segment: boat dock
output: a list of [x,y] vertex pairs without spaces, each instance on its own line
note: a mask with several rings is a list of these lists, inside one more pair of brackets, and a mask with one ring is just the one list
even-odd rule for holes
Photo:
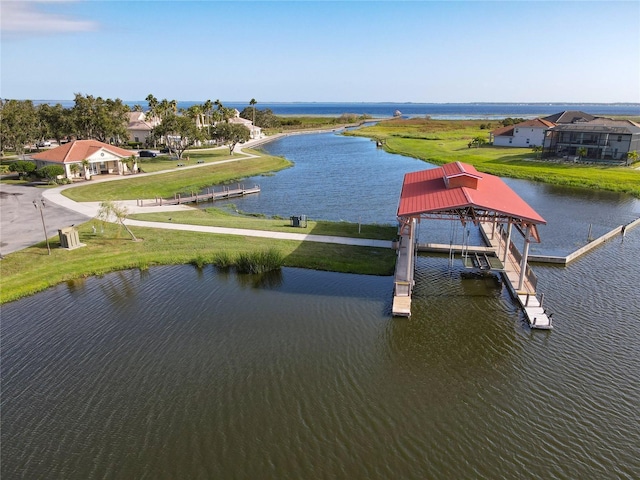
[[179,194],[175,194],[174,198],[166,199],[158,197],[152,200],[137,200],[137,206],[151,206],[178,205],[190,203],[196,203],[226,199],[240,197],[251,194],[260,193],[260,186],[256,185],[246,189],[244,185],[238,184],[236,188],[232,188],[225,186],[216,192],[214,188],[208,188],[205,193],[192,193],[186,196]]
[[508,234],[500,229],[495,229],[493,224],[486,222],[480,222],[480,231],[485,241],[494,251],[497,257],[502,259],[503,268],[499,270],[513,298],[517,300],[525,315],[527,321],[531,328],[540,329],[552,329],[552,315],[549,315],[543,307],[542,298],[538,300],[536,291],[537,283],[537,278],[529,265],[525,263],[525,273],[521,276],[522,262],[522,255],[510,241],[509,248],[506,248]]
[[[500,271],[513,297],[519,301],[530,327],[540,329],[552,329],[551,316],[547,315],[536,295],[537,280],[527,263],[530,241],[540,242],[537,225],[546,224],[545,220],[498,177],[478,172],[472,165],[456,162],[439,167],[405,174],[398,208],[399,234],[400,238],[395,276],[393,308],[393,315],[410,316],[411,294],[414,283],[414,270],[416,251],[423,250],[449,252],[450,264],[459,253],[465,267],[481,272]],[[462,223],[464,227],[472,224],[480,228],[486,244],[486,248],[463,245],[453,245],[453,231],[450,245],[418,245],[415,233],[416,225],[423,220],[443,220]],[[521,254],[512,243],[512,233],[521,234],[525,243]]]
[[415,256],[415,245],[413,239],[415,228],[415,222],[411,222],[407,230],[401,233],[397,249],[398,252],[394,280],[394,293],[392,311],[392,315],[407,317],[411,316],[411,297],[414,284]]

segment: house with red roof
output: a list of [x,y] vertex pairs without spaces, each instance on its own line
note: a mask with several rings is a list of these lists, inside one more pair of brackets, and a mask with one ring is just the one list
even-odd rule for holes
[[[83,174],[88,179],[91,175],[108,174],[114,174],[123,175],[129,171],[129,166],[122,160],[134,157],[132,168],[135,173],[137,169],[137,164],[134,152],[127,150],[95,140],[75,140],[52,149],[46,150],[31,156],[38,168],[48,165],[60,165],[64,167],[65,177],[70,179],[79,177]],[[71,165],[78,165],[77,173],[72,170]],[[85,159],[88,163],[85,170],[84,163]]]
[[543,146],[546,133],[546,131],[555,125],[553,122],[539,118],[528,120],[520,123],[499,128],[490,132],[490,140],[494,146],[521,147]]

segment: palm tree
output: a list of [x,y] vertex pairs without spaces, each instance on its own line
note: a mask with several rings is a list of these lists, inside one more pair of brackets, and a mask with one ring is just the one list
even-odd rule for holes
[[210,136],[211,113],[212,111],[213,105],[212,101],[208,99],[203,105],[204,114],[207,127],[208,137]]
[[256,98],[252,98],[249,103],[251,104],[249,105],[253,107],[253,122],[252,122],[255,127],[255,106],[257,102],[255,99]]
[[72,173],[75,178],[78,175],[80,168],[78,164],[76,163],[74,163],[69,166],[69,169],[71,173]]
[[156,97],[155,97],[151,94],[149,94],[146,98],[147,103],[148,101],[149,110],[149,114],[150,118],[155,119],[158,113],[158,101]]
[[89,180],[91,178],[89,168],[90,163],[88,159],[85,159],[81,161],[84,171],[84,176],[86,180]]
[[577,149],[577,153],[581,161],[587,154],[587,148],[585,147],[581,147]]

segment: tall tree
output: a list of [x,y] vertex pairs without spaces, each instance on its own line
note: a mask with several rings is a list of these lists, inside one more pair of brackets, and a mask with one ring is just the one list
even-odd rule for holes
[[149,120],[154,121],[157,117],[158,101],[156,97],[155,97],[151,94],[149,94],[145,99],[148,103],[149,111],[148,109],[149,116]]
[[164,117],[162,123],[156,127],[155,132],[157,136],[163,136],[166,144],[171,150],[176,152],[179,159],[182,159],[183,153],[198,141],[204,139],[203,133],[196,125],[195,121],[188,117],[171,114]]
[[2,101],[0,98],[0,149],[3,153],[6,149],[13,149],[19,155],[23,154],[25,150],[25,145],[30,144],[35,142],[39,135],[38,124],[38,117],[32,102],[29,100],[22,101],[14,100],[8,100]]
[[230,154],[232,155],[237,144],[241,142],[247,142],[250,138],[250,130],[243,125],[234,123],[220,122],[216,126],[213,133],[213,137],[222,143],[228,145]]
[[94,134],[96,107],[96,99],[90,95],[85,96],[80,93],[76,93],[74,96],[74,107],[72,107],[72,119],[75,131],[76,138],[89,139],[93,138]]
[[203,105],[204,114],[207,127],[207,136],[210,136],[210,129],[212,118],[211,116],[213,108],[213,102],[209,99],[208,98]]
[[252,98],[249,103],[251,104],[249,105],[253,107],[253,116],[252,123],[255,127],[255,106],[257,102],[255,99],[256,98]]
[[55,138],[59,145],[62,139],[74,133],[73,123],[71,116],[71,110],[65,108],[59,103],[51,107],[49,104],[42,104],[38,106],[37,111],[40,121],[46,125],[47,131],[47,136]]
[[114,100],[110,99],[104,99],[100,97],[95,98],[90,95],[75,94],[75,104],[72,110],[72,115],[76,132],[78,137],[86,139],[96,139],[103,142],[112,141],[118,144],[124,141],[128,138],[127,127],[127,115],[129,108],[119,99]]

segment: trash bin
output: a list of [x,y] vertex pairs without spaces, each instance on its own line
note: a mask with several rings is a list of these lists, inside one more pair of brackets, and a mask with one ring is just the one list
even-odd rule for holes
[[300,217],[298,216],[291,216],[290,218],[292,227],[300,227]]

